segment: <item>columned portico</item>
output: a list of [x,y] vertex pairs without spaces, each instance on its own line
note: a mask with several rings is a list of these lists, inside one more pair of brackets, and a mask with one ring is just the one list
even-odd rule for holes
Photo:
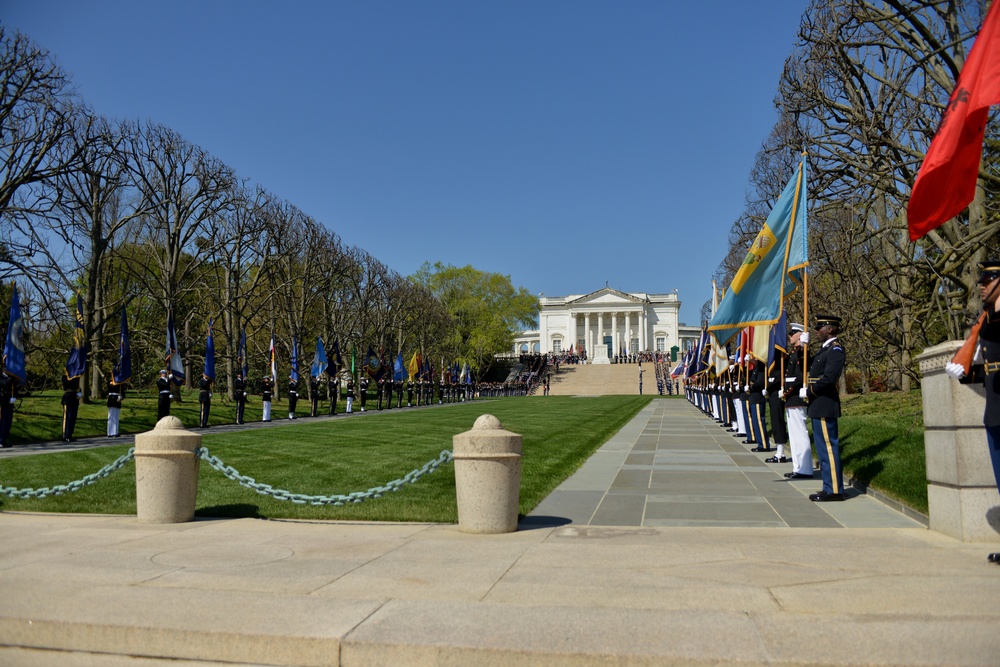
[[517,341],[538,340],[540,352],[569,351],[571,345],[576,353],[585,352],[589,360],[596,358],[598,350],[605,345],[605,336],[611,339],[610,353],[613,357],[627,349],[631,355],[638,352],[669,352],[671,347],[680,345],[678,313],[681,302],[677,294],[626,293],[608,287],[589,294],[560,297],[540,297],[539,327],[537,332],[524,332]]

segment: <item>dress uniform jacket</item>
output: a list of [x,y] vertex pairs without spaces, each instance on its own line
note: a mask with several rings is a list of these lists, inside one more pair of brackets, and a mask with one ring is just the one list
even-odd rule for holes
[[844,367],[846,355],[843,347],[837,339],[833,340],[819,351],[813,359],[809,369],[808,397],[809,405],[807,414],[810,418],[837,419],[841,413],[838,383]]
[[123,385],[118,385],[110,382],[108,385],[107,408],[122,408],[122,401],[125,395],[125,390]]
[[786,396],[785,403],[785,408],[805,407],[806,403],[804,399],[800,397],[799,392],[803,385],[803,361],[804,349],[799,347],[787,356],[785,371],[784,386]]
[[982,325],[979,332],[979,339],[986,372],[984,385],[986,396],[986,406],[984,416],[984,426],[1000,426],[1000,313],[995,312],[994,308],[988,308]]

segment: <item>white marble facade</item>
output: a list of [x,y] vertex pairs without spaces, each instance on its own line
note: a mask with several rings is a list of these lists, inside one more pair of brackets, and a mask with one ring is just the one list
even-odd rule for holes
[[551,297],[540,296],[539,329],[526,331],[516,338],[513,352],[562,352],[586,350],[591,358],[599,345],[607,345],[608,357],[614,357],[621,352],[661,351],[670,353],[671,347],[681,345],[681,326],[678,319],[681,302],[676,292],[666,294],[626,293],[607,287],[588,294]]

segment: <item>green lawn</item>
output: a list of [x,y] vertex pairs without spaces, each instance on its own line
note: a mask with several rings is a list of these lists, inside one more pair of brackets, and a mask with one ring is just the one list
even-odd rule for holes
[[[295,423],[228,434],[205,432],[203,446],[240,472],[272,486],[301,494],[326,495],[363,491],[398,478],[452,447],[452,436],[470,429],[478,416],[487,412],[498,417],[506,429],[524,435],[520,511],[526,514],[650,401],[651,397],[613,396],[596,398],[556,397],[522,397],[490,400],[418,410],[398,410],[319,422],[305,419]],[[228,479],[202,461],[196,513],[201,516],[237,516],[384,521],[457,522],[453,465],[446,465],[412,485],[383,498],[345,507],[300,505],[260,495]],[[32,488],[62,484],[93,472],[127,451],[126,445],[75,452],[16,457],[0,461],[0,482],[7,487]],[[38,500],[2,499],[0,506],[3,510],[135,514],[135,469],[130,465],[80,492]]]

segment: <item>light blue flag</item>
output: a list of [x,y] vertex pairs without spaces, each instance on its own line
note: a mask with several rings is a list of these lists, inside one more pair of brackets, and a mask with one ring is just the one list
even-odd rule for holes
[[327,371],[329,364],[323,343],[321,338],[317,338],[316,349],[311,366],[311,376],[317,378]]
[[290,380],[299,381],[299,365],[298,358],[297,337],[293,335],[291,358]]
[[777,323],[784,306],[784,299],[795,291],[802,282],[808,262],[808,247],[806,182],[805,157],[784,190],[752,245],[708,327],[715,335],[720,344],[728,343],[743,327]]
[[400,351],[394,363],[393,370],[394,375],[393,377],[394,381],[405,381],[408,377],[408,373],[405,368],[401,352]]

